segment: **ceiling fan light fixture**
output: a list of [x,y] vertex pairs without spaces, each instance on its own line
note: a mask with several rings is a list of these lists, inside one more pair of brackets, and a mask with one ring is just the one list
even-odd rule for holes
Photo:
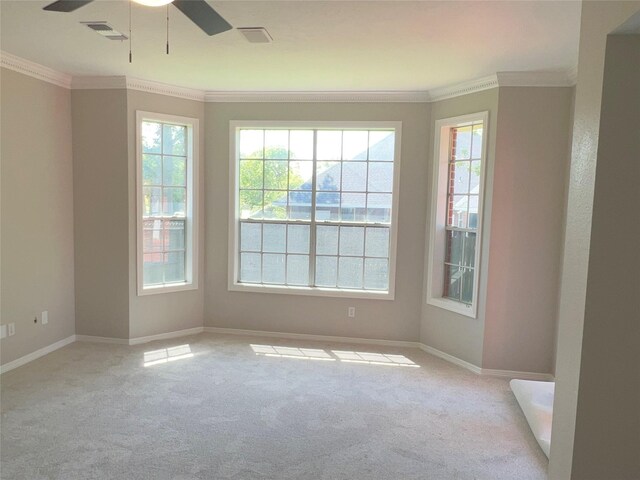
[[164,6],[168,4],[173,2],[173,0],[133,0],[134,2],[144,6],[157,7]]

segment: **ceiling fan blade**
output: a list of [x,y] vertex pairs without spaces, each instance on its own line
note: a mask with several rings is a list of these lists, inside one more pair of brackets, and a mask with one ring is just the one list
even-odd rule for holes
[[226,31],[232,29],[232,26],[223,18],[204,0],[174,0],[173,5],[175,6],[192,21],[206,33],[210,36],[218,34]]
[[87,4],[92,2],[94,0],[59,0],[44,7],[43,10],[61,12],[67,13],[75,10]]

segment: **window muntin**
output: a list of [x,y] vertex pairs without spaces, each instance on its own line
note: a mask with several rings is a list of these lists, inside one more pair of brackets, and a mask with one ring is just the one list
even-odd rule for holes
[[138,288],[139,294],[183,289],[187,287],[195,288],[194,243],[195,222],[194,217],[194,142],[197,120],[142,112],[137,113],[138,168],[139,227],[138,258]]
[[237,204],[236,243],[237,261],[233,284],[248,286],[278,286],[388,293],[390,289],[392,241],[393,194],[395,181],[396,128],[250,128],[239,127],[236,132]]
[[463,126],[449,128],[449,143],[446,212],[446,229],[445,244],[443,297],[469,305],[473,303],[476,251],[482,164],[483,121],[479,121]]

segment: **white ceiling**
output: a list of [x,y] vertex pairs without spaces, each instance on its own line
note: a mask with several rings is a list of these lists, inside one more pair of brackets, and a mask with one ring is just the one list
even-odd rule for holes
[[265,26],[275,40],[272,44],[249,44],[238,31],[232,30],[209,38],[174,7],[170,7],[170,55],[165,55],[166,9],[133,5],[133,64],[128,63],[128,43],[109,41],[78,22],[105,20],[122,33],[128,32],[128,1],[98,0],[71,13],[46,12],[41,9],[50,1],[1,0],[0,48],[4,51],[71,75],[124,75],[202,90],[239,91],[309,91],[426,90],[490,75],[500,71],[568,70],[577,64],[580,17],[580,1],[414,1],[208,1],[234,27]]

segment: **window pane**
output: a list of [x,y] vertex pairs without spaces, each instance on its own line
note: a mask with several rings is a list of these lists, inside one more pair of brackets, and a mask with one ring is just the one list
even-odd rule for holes
[[263,191],[241,190],[239,195],[240,199],[240,215],[241,219],[250,218],[258,219],[263,217],[262,207],[263,208]]
[[461,279],[462,273],[459,267],[445,265],[445,270],[444,289],[443,296],[456,300],[460,300],[461,283]]
[[316,177],[317,190],[324,191],[337,191],[340,189],[341,177],[341,162],[318,162],[317,167],[317,179]]
[[244,130],[240,130],[240,158],[263,158],[264,148],[264,134],[263,130]]
[[466,126],[464,127],[459,127],[454,129],[454,143],[452,146],[453,159],[460,160],[470,159],[471,155],[471,140],[472,126]]
[[365,129],[365,131],[343,131],[343,149],[342,158],[345,160],[356,160],[367,161],[368,133]]
[[318,256],[316,259],[316,277],[315,282],[317,286],[334,287],[337,285],[337,257]]
[[161,252],[163,248],[162,228],[154,228],[156,227],[160,227],[161,223],[158,221],[145,221],[143,231],[143,253],[154,252]]
[[186,213],[186,188],[163,188],[163,214],[171,216],[174,215],[184,216]]
[[289,255],[287,258],[287,284],[292,285],[309,285],[309,255]]
[[306,225],[289,225],[287,233],[287,252],[292,253],[301,253],[308,254],[310,246],[310,226]]
[[481,161],[472,161],[470,169],[470,193],[475,194],[479,194],[479,190],[481,169]]
[[317,160],[341,160],[342,140],[342,131],[337,131],[319,130],[317,133]]
[[346,162],[342,164],[342,180],[341,185],[343,191],[354,192],[365,192],[367,188],[367,162]]
[[162,157],[158,155],[143,154],[143,185],[162,185]]
[[363,256],[364,252],[364,227],[340,227],[340,255],[346,255]]
[[261,251],[262,245],[262,225],[254,223],[242,223],[241,224],[241,251]]
[[163,124],[163,154],[186,156],[186,126],[171,125]]
[[263,254],[263,270],[262,279],[263,283],[280,284],[285,284],[285,254]]
[[340,209],[340,193],[336,192],[322,192],[316,194],[316,220],[319,221],[327,220],[332,221],[337,221],[341,218],[339,217]]
[[264,161],[264,189],[281,190],[286,190],[288,187],[288,161]]
[[164,279],[165,283],[185,282],[185,252],[175,252],[173,253],[164,253]]
[[142,122],[141,128],[142,148],[144,153],[161,153],[161,124],[153,122]]
[[338,252],[338,227],[334,226],[319,226],[316,227],[316,253],[319,255],[336,255]]
[[309,160],[313,159],[313,130],[290,130],[290,159]]
[[369,163],[368,176],[368,191],[373,192],[391,192],[393,184],[393,163],[384,163],[375,162]]
[[476,233],[471,232],[467,232],[465,237],[463,255],[462,263],[464,266],[473,267],[475,266],[476,235]]
[[365,255],[369,257],[387,257],[389,254],[389,228],[376,228],[368,227],[366,230],[366,246]]
[[341,196],[341,221],[353,221],[364,222],[366,218],[366,194],[362,193],[343,193]]
[[264,224],[263,229],[263,252],[269,252],[284,253],[286,250],[286,230],[287,226],[283,224]]
[[462,263],[463,247],[463,243],[465,235],[465,232],[457,231],[446,231],[446,239],[445,262],[450,263],[455,265],[459,265]]
[[367,194],[367,221],[377,223],[389,223],[391,215],[392,195],[390,194]]
[[472,147],[472,158],[476,159],[480,159],[482,155],[483,137],[483,124],[477,124],[473,126]]
[[288,151],[288,138],[289,134],[288,130],[265,130],[265,158],[274,159],[287,159],[289,154]]
[[339,271],[338,286],[344,288],[363,288],[363,258],[341,257],[339,259]]
[[265,206],[263,214],[265,219],[287,219],[287,198],[288,196],[286,191],[267,191],[264,192],[264,200]]
[[288,206],[289,210],[289,219],[311,220],[311,206],[312,192],[307,192],[293,191],[289,193],[289,202]]
[[474,273],[474,269],[463,269],[462,277],[461,296],[461,301],[467,304],[471,304],[473,301],[473,295]]
[[143,259],[143,271],[144,285],[155,285],[163,283],[163,253],[152,253],[150,254],[144,254]]
[[394,160],[395,142],[395,132],[391,131],[369,131],[369,160],[376,161],[387,161],[391,162]]
[[366,289],[387,290],[389,282],[388,263],[388,259],[367,258],[365,261],[365,273],[364,286]]
[[467,195],[455,195],[450,197],[449,198],[449,212],[448,225],[461,228],[467,228],[467,213],[469,200]]
[[177,186],[182,186],[186,187],[187,178],[186,157],[164,156],[163,183],[164,185]]
[[164,220],[164,250],[184,250],[185,246],[185,220]]
[[261,279],[261,254],[257,253],[242,253],[240,257],[240,282],[260,283]]
[[162,189],[158,187],[143,187],[143,216],[160,216],[162,213]]
[[312,188],[313,162],[307,161],[291,161],[289,164],[289,190],[311,190]]
[[474,229],[478,227],[478,217],[479,199],[479,195],[470,195],[468,201],[469,205],[468,218],[468,224],[469,228],[473,228]]
[[263,170],[264,162],[261,160],[244,160],[240,162],[240,167],[239,184],[241,189],[263,189]]
[[449,182],[450,188],[454,194],[465,194],[469,193],[470,171],[471,163],[467,161],[461,161],[455,162],[449,164],[450,171]]

